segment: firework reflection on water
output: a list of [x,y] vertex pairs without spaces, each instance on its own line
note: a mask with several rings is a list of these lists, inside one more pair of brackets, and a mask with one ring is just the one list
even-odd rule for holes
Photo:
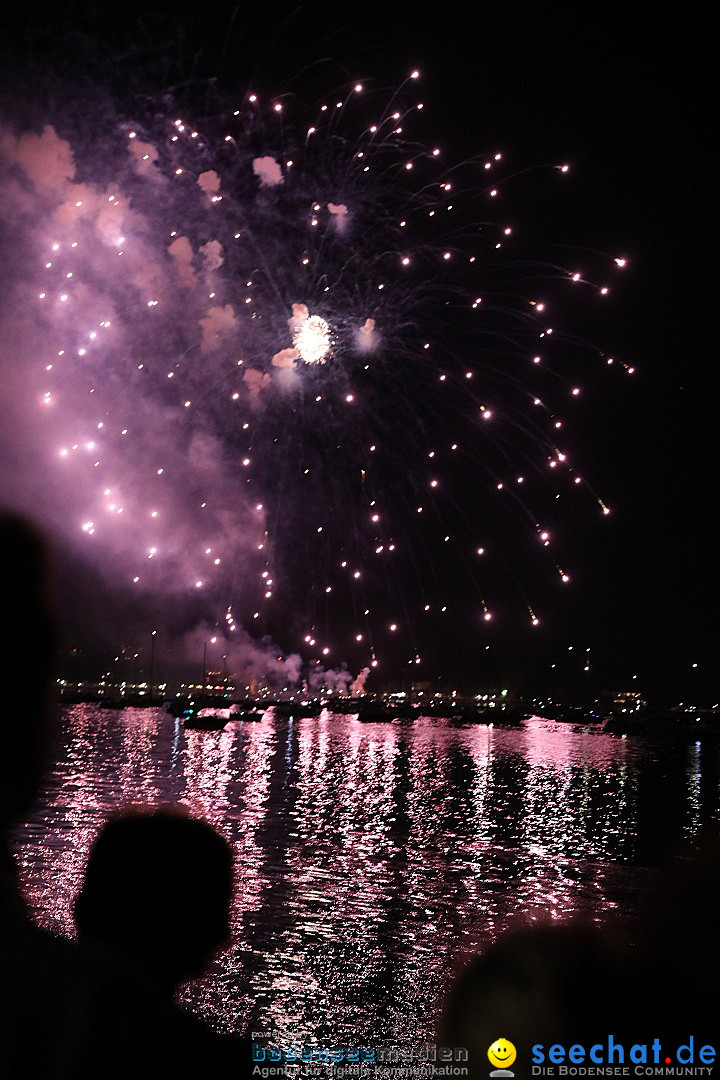
[[419,1040],[431,1037],[439,996],[461,951],[480,948],[517,921],[582,915],[600,922],[634,906],[653,881],[647,869],[657,836],[665,849],[717,814],[718,749],[665,749],[531,720],[524,730],[447,727],[447,721],[421,718],[413,724],[362,724],[353,718],[327,715],[296,721],[267,716],[260,724],[232,725],[220,733],[187,733],[162,710],[110,711],[81,705],[64,712],[61,750],[41,803],[18,839],[19,860],[31,903],[45,925],[69,932],[71,904],[93,835],[108,813],[131,801],[181,801],[232,840],[238,863],[232,943],[205,979],[189,988],[186,997],[219,1028],[241,1030],[248,1024],[289,1038]]

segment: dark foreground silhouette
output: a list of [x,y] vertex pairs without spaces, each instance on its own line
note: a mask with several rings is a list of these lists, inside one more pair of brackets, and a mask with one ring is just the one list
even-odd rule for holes
[[79,940],[141,979],[148,993],[164,1006],[168,1021],[202,1069],[238,1075],[250,1061],[250,1044],[244,1040],[217,1035],[200,1020],[174,1004],[174,996],[183,982],[203,975],[218,950],[229,941],[233,869],[231,847],[208,825],[172,807],[138,807],[111,819],[101,830],[90,853],[84,880],[75,902],[75,917]]
[[[30,809],[43,773],[53,729],[52,684],[57,634],[50,595],[49,562],[44,543],[33,528],[18,518],[0,513],[0,610],[5,631],[10,635],[0,655],[0,685],[3,689],[2,752],[0,756],[0,1076],[5,1080],[68,1080],[89,1077],[119,1078],[245,1075],[248,1056],[229,1071],[216,1043],[197,1034],[206,1031],[179,1015],[171,999],[140,966],[127,958],[122,964],[111,958],[109,951],[67,942],[36,927],[26,912],[10,847],[10,835]],[[191,931],[195,951],[185,948],[168,978],[174,981],[201,960],[198,930]],[[214,924],[211,936],[216,940],[220,924]],[[226,879],[229,858],[224,850]]]
[[493,1067],[488,1060],[488,1048],[500,1038],[510,1040],[517,1052],[517,1062],[512,1067],[516,1076],[530,1076],[531,1048],[537,1044],[570,1046],[587,1039],[593,1030],[604,1032],[610,1014],[619,1002],[607,1000],[610,987],[622,985],[623,958],[610,949],[604,936],[591,927],[550,925],[520,930],[504,935],[481,956],[471,961],[454,982],[449,995],[441,1032],[441,1042],[447,1046],[467,1048],[470,1077],[486,1077]]
[[[567,1054],[574,1045],[586,1049],[582,1067],[594,1067],[588,1051],[599,1043],[609,1066],[644,1064],[629,1057],[632,1046],[647,1046],[647,1066],[716,1065],[711,1055],[699,1056],[703,1046],[720,1052],[716,981],[720,963],[720,844],[710,836],[671,861],[657,875],[658,888],[641,907],[633,922],[600,929],[575,923],[539,926],[506,933],[480,956],[467,963],[450,988],[438,1036],[441,1045],[467,1048],[470,1080],[489,1075],[488,1049],[499,1039],[511,1041],[518,1054],[512,1069],[517,1078],[531,1076],[534,1047],[543,1047],[544,1066],[550,1065],[549,1051],[554,1045],[565,1049],[564,1066],[574,1064]],[[624,1048],[609,1058],[607,1049],[609,1038]],[[657,1062],[653,1044],[657,1039]]]

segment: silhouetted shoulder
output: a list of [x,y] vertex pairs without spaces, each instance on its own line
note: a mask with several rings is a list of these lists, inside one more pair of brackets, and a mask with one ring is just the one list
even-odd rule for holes
[[91,1077],[165,1076],[184,1077],[192,1075],[191,1062],[197,1063],[196,1040],[177,1021],[174,1012],[156,1001],[137,980],[107,958],[36,927],[27,917],[15,897],[5,895],[0,900],[0,1075],[5,1080],[61,1080]]

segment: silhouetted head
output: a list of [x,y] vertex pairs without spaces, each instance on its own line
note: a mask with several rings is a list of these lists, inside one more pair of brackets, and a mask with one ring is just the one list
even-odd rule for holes
[[454,982],[449,995],[440,1033],[440,1041],[444,1046],[463,1047],[468,1051],[469,1077],[487,1077],[489,1071],[488,1050],[498,1039],[510,1041],[516,1049],[519,1063],[528,1064],[532,1045],[581,1042],[588,1027],[600,1034],[606,1030],[608,985],[617,985],[619,965],[610,941],[591,928],[549,925],[506,933],[481,956],[471,961]]
[[202,975],[215,953],[228,940],[233,864],[230,845],[205,822],[192,818],[177,808],[133,808],[110,820],[98,834],[89,856],[84,882],[75,902],[75,921],[80,938],[115,952],[144,971],[157,982],[175,989],[182,981]]
[[[636,914],[633,936],[635,942],[633,982],[638,1000],[648,1018],[669,1040],[672,1036],[686,1042],[688,1032],[695,1032],[699,1042],[706,1042],[717,1027],[717,979],[720,966],[720,928],[717,923],[720,906],[720,833],[712,826],[660,866],[656,886],[647,892]],[[667,987],[681,987],[683,993],[669,993]]]
[[3,704],[2,749],[0,756],[0,829],[4,829],[21,818],[30,806],[40,781],[45,763],[51,723],[51,680],[53,672],[56,633],[48,593],[48,558],[44,543],[31,526],[19,518],[0,512],[0,612],[7,642],[0,651],[0,684]]

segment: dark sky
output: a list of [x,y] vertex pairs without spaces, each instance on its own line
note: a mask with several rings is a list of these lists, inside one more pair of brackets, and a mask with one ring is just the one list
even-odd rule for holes
[[[632,261],[610,319],[597,328],[639,371],[632,384],[608,380],[585,410],[579,448],[594,447],[593,479],[613,506],[613,520],[578,528],[574,597],[553,611],[553,628],[531,646],[508,635],[496,644],[492,671],[499,678],[541,678],[557,660],[568,673],[578,665],[566,646],[593,647],[595,677],[600,685],[627,684],[635,672],[643,689],[663,688],[683,696],[712,696],[718,644],[714,514],[717,460],[715,423],[717,388],[711,277],[702,263],[716,246],[706,239],[715,214],[710,198],[714,103],[709,35],[697,17],[629,19],[629,5],[539,9],[530,17],[516,5],[488,14],[488,5],[435,5],[429,10],[397,4],[301,4],[283,9],[257,3],[243,8],[208,2],[181,16],[163,5],[31,5],[13,16],[5,37],[15,51],[41,52],[47,35],[88,33],[122,51],[129,42],[158,43],[158,78],[170,82],[182,72],[218,78],[228,87],[246,87],[251,78],[277,92],[295,89],[308,97],[337,82],[338,72],[391,85],[415,66],[423,71],[424,98],[453,158],[500,146],[529,162],[572,161],[573,194],[553,235],[590,248],[628,253]],[[458,650],[457,675],[489,662],[468,648]]]

